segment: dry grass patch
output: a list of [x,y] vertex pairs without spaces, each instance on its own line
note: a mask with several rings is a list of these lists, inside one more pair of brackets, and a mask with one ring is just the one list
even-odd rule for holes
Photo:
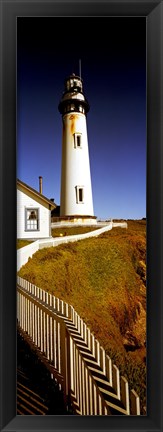
[[31,242],[32,244],[32,241],[24,240],[20,239],[17,239],[17,249],[21,248],[30,244]]
[[100,226],[72,226],[68,226],[66,227],[60,227],[52,228],[52,237],[67,236],[71,235],[84,234],[95,230],[100,228]]

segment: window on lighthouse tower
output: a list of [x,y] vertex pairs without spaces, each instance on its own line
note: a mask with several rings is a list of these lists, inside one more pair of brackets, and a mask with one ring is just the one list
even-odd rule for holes
[[77,148],[81,148],[82,146],[82,134],[76,133],[74,135],[74,147]]
[[79,202],[83,202],[83,189],[81,188],[79,188]]
[[81,136],[79,135],[77,135],[77,147],[80,147],[81,145]]
[[85,203],[84,202],[84,187],[80,186],[76,186],[76,200],[77,204]]

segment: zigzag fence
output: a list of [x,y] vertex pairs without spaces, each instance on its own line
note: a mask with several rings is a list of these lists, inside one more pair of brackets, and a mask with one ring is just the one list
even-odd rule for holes
[[72,306],[18,276],[17,281],[17,318],[19,330],[32,346],[36,348],[36,353],[46,364],[51,373],[52,378],[56,379],[63,391],[65,407],[72,406],[75,414],[84,415],[140,415],[140,401],[139,397],[134,390],[130,390],[128,382],[125,377],[121,376],[119,370],[91,332]]

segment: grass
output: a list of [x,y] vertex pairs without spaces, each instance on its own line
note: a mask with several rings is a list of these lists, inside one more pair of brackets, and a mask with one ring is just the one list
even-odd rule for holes
[[84,320],[106,351],[111,357],[129,382],[130,386],[136,390],[140,396],[143,404],[145,404],[146,390],[146,384],[145,345],[132,352],[126,352],[124,345],[124,338],[128,330],[132,331],[139,315],[140,304],[146,309],[146,290],[145,285],[146,277],[146,221],[128,221],[128,229],[116,228],[103,234],[98,237],[45,249],[38,251],[19,272],[19,275],[40,287],[52,293],[72,305]]
[[86,227],[82,226],[68,226],[66,227],[60,227],[52,228],[52,237],[56,237],[63,236],[67,235],[67,236],[71,235],[82,234],[92,231],[93,231],[100,228],[100,226],[89,226],[91,227],[87,226]]
[[17,239],[17,249],[19,249],[30,244],[31,243],[33,242],[31,241],[19,239]]

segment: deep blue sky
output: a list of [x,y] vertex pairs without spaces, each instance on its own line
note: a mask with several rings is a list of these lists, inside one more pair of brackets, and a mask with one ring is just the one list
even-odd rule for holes
[[43,176],[43,194],[49,198],[54,198],[58,206],[60,201],[61,152],[62,132],[62,119],[57,107],[64,89],[64,79],[73,72],[79,74],[78,60],[81,59],[81,70],[84,83],[84,92],[90,104],[90,110],[87,116],[88,138],[92,183],[94,210],[95,215],[99,218],[141,218],[146,216],[146,19],[142,17],[116,18],[105,17],[97,18],[80,17],[68,18],[63,17],[45,18],[17,18],[17,177],[37,190],[39,185],[38,176]]

